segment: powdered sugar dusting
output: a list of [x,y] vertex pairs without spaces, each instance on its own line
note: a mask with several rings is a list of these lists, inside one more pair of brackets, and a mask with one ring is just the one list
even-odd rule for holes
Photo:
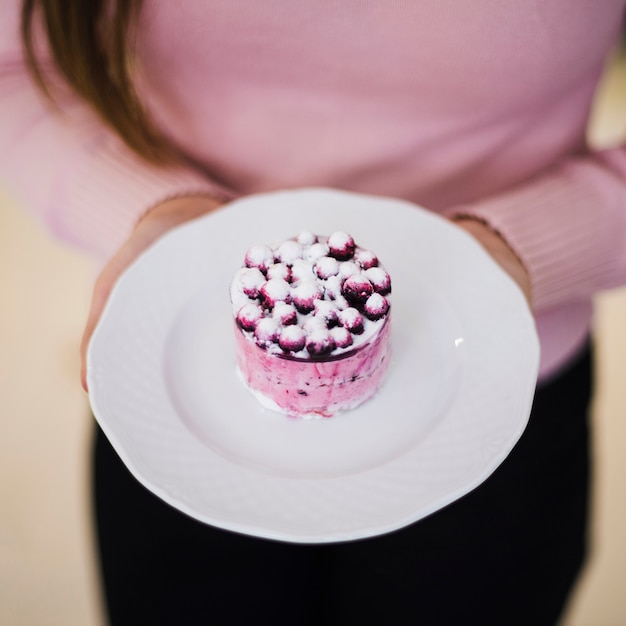
[[246,252],[243,267],[236,273],[230,290],[233,312],[242,333],[266,351],[289,358],[307,360],[341,356],[352,352],[365,343],[379,331],[389,314],[391,282],[388,274],[371,251],[359,247],[348,233],[338,231],[327,237],[303,231],[294,238],[272,245],[254,245]]

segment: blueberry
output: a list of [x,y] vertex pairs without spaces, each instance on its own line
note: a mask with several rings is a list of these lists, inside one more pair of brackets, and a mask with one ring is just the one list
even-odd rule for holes
[[363,306],[371,294],[374,292],[374,288],[372,284],[363,274],[358,274],[347,278],[342,287],[342,294],[351,305],[358,307]]
[[315,234],[309,231],[303,231],[299,233],[296,239],[302,246],[310,246],[317,242],[318,238]]
[[298,259],[302,258],[303,250],[302,245],[296,241],[291,240],[287,240],[279,246],[276,252],[276,258],[283,263],[287,265],[292,265]]
[[375,321],[384,317],[389,312],[389,302],[384,296],[378,293],[373,293],[368,299],[363,308],[364,314],[369,320]]
[[292,300],[299,313],[306,314],[312,311],[314,307],[315,300],[322,297],[322,290],[314,281],[303,281],[298,283],[292,291]]
[[377,256],[372,252],[368,250],[360,248],[357,248],[354,255],[354,260],[359,264],[361,268],[365,270],[374,267],[378,266],[379,262]]
[[263,284],[259,292],[260,299],[262,304],[265,308],[272,309],[278,301],[289,301],[290,293],[290,286],[283,278],[272,278]]
[[361,269],[359,265],[353,261],[345,261],[340,264],[339,269],[339,274],[340,278],[345,279],[360,273]]
[[372,284],[376,292],[385,295],[391,292],[391,280],[389,274],[381,267],[373,267],[363,272],[363,274]]
[[336,348],[335,343],[331,335],[327,330],[320,329],[308,336],[306,340],[306,348],[310,355],[316,357],[324,356],[329,354]]
[[249,268],[242,271],[239,278],[239,283],[244,294],[251,299],[256,299],[259,295],[259,291],[266,279],[262,272],[257,268]]
[[359,311],[352,307],[345,309],[339,313],[339,323],[353,334],[361,334],[364,330],[364,322],[363,317]]
[[297,326],[287,326],[281,332],[278,341],[280,348],[286,352],[299,352],[305,348],[306,340],[304,331]]
[[331,300],[335,300],[342,296],[341,292],[342,280],[339,276],[331,276],[324,281],[324,289],[325,297]]
[[291,278],[292,282],[311,280],[315,280],[315,276],[312,262],[304,259],[297,259],[291,267]]
[[284,326],[295,325],[298,321],[297,309],[291,304],[280,301],[275,303],[272,313],[272,317],[280,322]]
[[268,267],[266,273],[267,279],[277,278],[281,278],[287,282],[291,282],[292,274],[291,268],[287,265],[283,263],[274,263]]
[[346,348],[353,344],[353,340],[352,335],[348,329],[342,326],[338,326],[331,329],[330,332],[331,336],[335,342],[337,348]]
[[321,331],[325,331],[329,328],[327,322],[322,316],[316,315],[309,316],[303,321],[302,328],[305,332],[307,336],[314,334]]
[[257,268],[263,271],[267,269],[267,267],[273,263],[274,259],[274,254],[270,247],[265,245],[257,245],[250,248],[246,253],[244,262],[245,262],[246,267]]
[[325,321],[327,326],[330,328],[338,324],[338,314],[339,312],[334,302],[327,300],[315,300],[314,305],[315,316],[323,318]]
[[268,347],[269,345],[278,341],[280,333],[280,325],[276,320],[269,318],[262,318],[256,325],[254,332],[254,336],[258,345],[262,347]]
[[355,243],[352,237],[344,232],[338,231],[331,234],[328,238],[327,243],[329,247],[329,254],[338,260],[343,261],[350,259],[353,255],[355,250]]
[[335,258],[331,257],[324,256],[317,260],[314,267],[314,271],[317,276],[322,279],[327,279],[338,274],[339,272],[339,263]]
[[243,330],[250,331],[254,330],[257,323],[263,316],[263,311],[257,304],[249,303],[241,307],[238,312],[236,318],[237,323]]
[[327,256],[329,253],[329,249],[328,245],[324,243],[318,242],[305,249],[303,255],[305,259],[309,261],[314,262],[323,257]]

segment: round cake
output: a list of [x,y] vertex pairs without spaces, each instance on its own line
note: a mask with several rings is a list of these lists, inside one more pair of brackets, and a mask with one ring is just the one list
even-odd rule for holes
[[231,286],[231,292],[236,342],[237,367],[243,381],[265,407],[296,417],[330,417],[342,411],[353,409],[372,397],[381,386],[390,362],[390,277],[374,253],[357,245],[349,234],[337,231],[326,237],[302,231],[298,236],[273,245],[255,245],[246,252],[243,265],[236,273]]

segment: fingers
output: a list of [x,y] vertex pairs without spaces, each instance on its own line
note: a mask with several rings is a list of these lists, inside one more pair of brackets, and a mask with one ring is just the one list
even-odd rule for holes
[[88,392],[87,377],[87,366],[86,359],[89,342],[94,331],[100,319],[113,287],[123,272],[135,259],[143,249],[136,245],[131,239],[118,252],[104,268],[94,284],[91,303],[80,346],[81,370],[81,384],[84,390]]
[[80,346],[81,368],[80,378],[83,389],[88,392],[87,375],[87,351],[90,340],[103,312],[112,290],[119,278],[137,257],[161,236],[173,227],[216,209],[223,204],[220,201],[202,196],[195,196],[175,199],[162,203],[149,212],[138,224],[129,238],[105,266],[94,284],[91,303]]

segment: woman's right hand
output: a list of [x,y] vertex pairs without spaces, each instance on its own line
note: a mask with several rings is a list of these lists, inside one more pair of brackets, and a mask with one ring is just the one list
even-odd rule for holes
[[202,196],[184,196],[165,201],[151,209],[140,219],[130,236],[105,266],[94,283],[91,305],[83,335],[80,348],[81,364],[81,381],[83,388],[87,391],[86,353],[89,342],[114,285],[126,268],[145,250],[161,236],[174,227],[215,210],[224,203],[214,198]]
[[494,260],[513,280],[521,290],[530,308],[532,309],[532,287],[529,275],[521,260],[503,237],[480,220],[469,217],[461,217],[454,220],[455,224],[470,234],[478,241]]

